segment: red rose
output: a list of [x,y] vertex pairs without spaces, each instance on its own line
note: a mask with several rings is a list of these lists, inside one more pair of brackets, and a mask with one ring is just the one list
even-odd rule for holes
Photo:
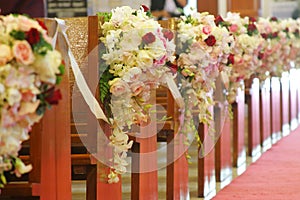
[[174,36],[173,32],[167,29],[163,29],[163,31],[162,31],[165,38],[169,40],[170,42],[174,37]]
[[271,20],[269,21],[275,21],[275,22],[279,20],[275,17],[273,17],[269,19]]
[[274,38],[278,37],[278,32],[274,32],[273,34],[272,32],[272,38]]
[[40,35],[39,31],[35,28],[31,28],[26,34],[26,39],[29,43],[31,45],[37,44],[40,40]]
[[223,22],[225,21],[223,19],[219,14],[215,19],[214,21],[217,26]]
[[62,97],[61,93],[59,89],[58,90],[54,90],[54,88],[49,90],[47,95],[45,99],[50,105],[57,105],[59,101],[60,99],[61,101]]
[[251,23],[248,25],[247,31],[248,29],[248,32],[253,32],[257,30],[257,28],[255,24]]
[[142,37],[142,38],[143,43],[145,44],[149,44],[154,42],[156,38],[155,39],[155,35],[151,32],[150,32],[146,34]]
[[144,12],[148,12],[149,10],[149,8],[145,5],[144,4],[140,6],[143,8]]
[[249,21],[252,22],[256,22],[256,18],[253,17],[249,17]]
[[216,40],[214,36],[213,35],[209,35],[211,36],[208,36],[208,38],[204,40],[207,45],[210,46],[214,46],[216,42]]
[[227,65],[234,64],[234,54],[230,54],[228,57],[228,60]]
[[261,36],[265,39],[269,38],[267,37],[269,36],[265,33],[262,33]]

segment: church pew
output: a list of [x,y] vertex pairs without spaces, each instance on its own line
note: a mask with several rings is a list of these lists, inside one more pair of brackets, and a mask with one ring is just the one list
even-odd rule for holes
[[281,89],[280,110],[281,120],[281,124],[282,136],[287,136],[290,132],[289,113],[289,76],[288,72],[283,72],[282,75],[281,79],[280,77]]
[[[59,199],[57,200],[71,199],[71,176],[70,171],[71,165],[70,148],[70,126],[69,128],[70,120],[69,116],[70,112],[70,106],[69,101],[70,97],[69,92],[69,71],[67,69],[59,86],[62,94],[62,99],[57,106],[53,106],[51,110],[47,110],[44,116],[40,122],[34,125],[32,130],[30,133],[30,140],[26,142],[30,144],[29,155],[20,156],[27,164],[31,163],[34,169],[30,172],[27,181],[16,183],[13,182],[8,184],[5,188],[1,190],[1,197],[14,197],[18,199],[26,199],[26,197],[38,196],[42,200],[46,200]],[[49,20],[45,20],[50,36],[53,32],[54,21]],[[68,68],[68,63],[66,60],[66,68]],[[24,147],[29,146],[24,143]]]
[[[211,145],[204,145],[204,151],[209,153],[203,157],[203,156],[198,157],[198,197],[209,199],[214,196],[215,196],[216,192],[216,187],[215,166],[215,152],[214,148],[210,149]],[[198,129],[198,133],[201,140],[202,141],[204,141],[206,137],[212,137],[210,136],[209,135],[208,126],[202,123],[200,123]],[[198,147],[198,152],[202,151],[201,147]]]
[[220,137],[217,142],[215,146],[215,159],[216,181],[220,183],[220,187],[222,188],[231,182],[233,173],[232,168],[232,164],[231,141],[232,132],[231,125],[231,120],[229,115],[228,106],[225,100],[224,88],[219,77],[216,82],[216,89],[214,93],[214,98],[218,101],[224,105],[219,105],[214,106],[214,115],[215,127],[216,133],[220,133]]
[[271,137],[271,115],[270,108],[271,110],[270,101],[270,79],[268,78],[263,82],[261,83],[260,94],[260,140],[263,152],[271,148],[272,144]]
[[290,86],[289,95],[289,115],[290,129],[291,131],[296,129],[298,125],[297,114],[297,87],[299,78],[297,76],[297,70],[293,68],[293,69],[290,70],[289,75],[289,82]]
[[245,136],[245,96],[244,83],[243,85],[243,89],[239,88],[237,93],[236,100],[232,105],[233,117],[233,166],[237,168],[237,173],[240,174],[246,169],[246,157]]
[[271,132],[272,142],[273,144],[280,140],[281,136],[280,117],[280,81],[279,77],[272,77],[271,80]]
[[258,78],[254,78],[252,79],[246,80],[245,88],[245,101],[248,106],[248,123],[247,121],[248,129],[248,156],[251,156],[255,161],[261,155],[260,134],[260,97],[259,93],[260,93],[259,79]]

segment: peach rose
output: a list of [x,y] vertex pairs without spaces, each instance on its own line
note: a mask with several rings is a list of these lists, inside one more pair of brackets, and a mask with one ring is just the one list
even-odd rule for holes
[[130,86],[132,93],[133,91],[133,96],[137,96],[143,91],[145,86],[143,82],[135,82],[131,84]]
[[4,44],[0,44],[0,66],[3,65],[4,65],[11,60],[12,60],[13,56],[12,52],[9,46]]
[[24,41],[15,41],[13,47],[13,53],[17,61],[18,62],[25,65],[29,65],[33,63],[34,61],[34,56],[31,47],[27,41],[23,40]]
[[130,92],[130,89],[127,83],[120,78],[116,78],[111,81],[109,81],[109,85],[111,86],[110,88],[110,92],[115,96],[120,96],[126,93]]

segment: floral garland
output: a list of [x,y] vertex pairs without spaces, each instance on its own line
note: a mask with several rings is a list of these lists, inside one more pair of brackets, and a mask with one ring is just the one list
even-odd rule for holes
[[229,76],[230,84],[228,89],[228,93],[227,98],[230,104],[234,102],[237,94],[237,89],[242,87],[241,80],[245,80],[250,78],[255,72],[257,67],[261,65],[261,52],[262,46],[264,41],[258,31],[256,25],[256,19],[246,17],[242,19],[238,13],[234,13],[228,12],[226,17],[224,19],[219,15],[215,21],[218,26],[226,27],[235,38],[235,46],[232,50],[231,59],[232,68]]
[[47,107],[50,108],[52,104],[57,104],[61,97],[61,92],[54,87],[61,81],[61,76],[64,72],[61,55],[58,51],[52,49],[50,44],[51,39],[47,34],[47,29],[43,23],[21,15],[10,15],[6,16],[0,16],[0,177],[0,186],[4,186],[6,182],[4,172],[9,171],[19,177],[22,174],[29,172],[33,166],[25,165],[18,156],[18,152],[21,148],[21,143],[29,138],[29,132],[33,124],[39,121],[42,117]]
[[180,90],[185,100],[186,109],[185,110],[185,119],[182,131],[187,134],[196,132],[193,117],[192,111],[195,107],[199,112],[199,122],[201,122],[209,125],[213,121],[210,109],[214,104],[212,97],[212,91],[215,87],[215,81],[221,71],[228,71],[227,65],[231,50],[234,46],[234,40],[226,28],[216,26],[214,16],[207,13],[194,12],[189,16],[182,16],[178,24],[178,46],[177,46],[179,54],[178,59],[178,69],[183,78],[180,79]]
[[171,31],[162,29],[158,22],[151,18],[145,7],[138,10],[126,6],[113,9],[110,15],[105,15],[106,20],[102,25],[102,32],[103,36],[99,39],[104,43],[106,50],[101,58],[106,61],[100,67],[101,72],[100,87],[101,100],[104,105],[109,105],[105,109],[113,128],[113,133],[109,138],[110,144],[113,148],[113,156],[110,173],[108,176],[108,183],[119,182],[118,174],[124,173],[128,164],[126,161],[127,153],[132,144],[125,129],[130,127],[134,124],[144,125],[148,123],[149,119],[149,110],[152,106],[147,103],[149,99],[151,90],[159,85],[166,82],[166,74],[172,75],[171,71],[167,64],[175,59],[173,55],[175,51],[175,46],[173,40],[174,36]]

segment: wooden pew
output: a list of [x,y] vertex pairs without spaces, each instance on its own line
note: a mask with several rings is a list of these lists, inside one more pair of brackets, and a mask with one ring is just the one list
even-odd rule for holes
[[280,81],[279,77],[272,77],[271,80],[271,134],[272,142],[273,144],[280,140],[281,136],[280,117]]
[[297,109],[297,88],[299,84],[299,77],[297,77],[297,70],[293,68],[293,69],[290,70],[289,75],[289,82],[290,86],[289,95],[289,115],[290,127],[291,131],[296,129],[298,125],[297,114],[298,116]]
[[248,156],[250,156],[255,160],[260,157],[261,153],[260,136],[260,94],[259,78],[254,78],[252,79],[246,80],[245,88],[245,94],[246,102],[248,106]]
[[[216,182],[215,161],[215,150],[213,144],[210,142],[216,142],[214,141],[210,141],[211,137],[212,139],[211,133],[208,126],[202,123],[199,123],[198,128],[198,134],[202,143],[206,143],[202,146],[199,146],[198,151],[199,156],[198,157],[198,197],[210,199],[211,198],[216,195]],[[212,107],[210,111],[212,114],[212,116],[214,116],[213,109]],[[202,152],[206,153],[204,154],[206,155],[202,155]]]
[[[19,183],[11,182],[1,191],[1,197],[10,197],[20,199],[26,199],[26,197],[32,197],[37,196],[42,200],[51,200],[55,199],[60,200],[71,199],[71,175],[70,171],[71,167],[70,142],[70,105],[69,101],[70,97],[69,90],[69,77],[68,62],[66,62],[66,72],[59,87],[62,93],[62,99],[57,106],[53,106],[52,110],[47,110],[42,120],[37,124],[35,124],[30,134],[30,141],[24,144],[24,148],[30,144],[29,156],[28,154],[21,156],[25,163],[30,163],[33,165],[33,169],[29,174],[29,178]],[[45,20],[51,36],[55,22],[50,20]]]
[[233,116],[233,166],[237,168],[237,173],[240,174],[244,172],[246,168],[246,158],[245,137],[245,92],[244,88],[239,88],[237,94],[236,101],[232,104]]
[[221,189],[231,182],[233,173],[232,168],[232,164],[231,141],[232,132],[231,125],[231,120],[229,114],[228,105],[226,105],[226,98],[224,92],[224,88],[219,77],[216,82],[216,89],[214,95],[215,101],[217,100],[224,105],[214,107],[214,115],[215,127],[216,133],[220,133],[220,137],[217,142],[215,148],[216,181],[221,183],[220,184]]
[[281,86],[281,104],[280,108],[281,116],[281,124],[282,136],[287,136],[290,132],[289,113],[289,76],[288,72],[284,72],[283,74],[282,72],[282,76],[280,80]]
[[271,138],[271,116],[270,107],[271,109],[270,102],[270,80],[268,77],[262,84],[261,82],[260,95],[260,139],[263,153],[264,152],[271,148],[272,143]]

